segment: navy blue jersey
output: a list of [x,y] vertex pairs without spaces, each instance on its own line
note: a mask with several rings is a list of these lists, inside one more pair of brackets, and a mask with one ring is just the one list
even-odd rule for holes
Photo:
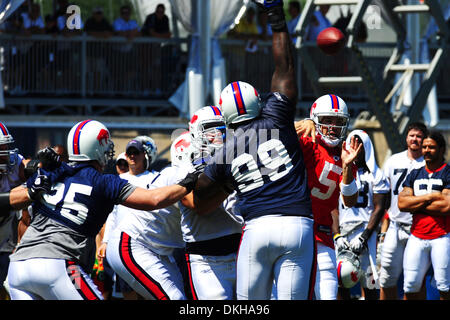
[[[435,171],[430,171],[424,166],[420,168],[412,170],[407,176],[402,186],[412,188],[415,197],[435,192],[441,192],[445,189],[450,189],[450,167],[447,163],[442,166]],[[434,239],[444,235],[450,232],[450,216],[434,216],[419,212],[415,212],[413,215],[413,220],[411,228],[411,233],[417,237],[424,239]]]
[[444,164],[444,165],[435,171],[431,171],[427,170],[425,166],[420,168],[414,169],[408,174],[403,184],[403,187],[408,187],[413,189],[415,195],[417,196],[430,193],[434,191],[440,191],[440,192],[444,189],[450,189],[450,167],[448,164]]
[[218,150],[205,169],[204,173],[211,179],[237,191],[238,202],[236,208],[246,221],[255,217],[272,214],[312,216],[311,204],[302,152],[293,123],[294,119],[295,105],[285,96],[279,93],[270,93],[266,100],[260,116],[249,123],[241,126],[234,130],[234,134],[230,134],[231,129],[227,131],[227,139],[224,147]]
[[[50,193],[43,196],[43,200],[33,202],[33,211],[37,214],[42,214],[86,236],[92,236],[96,235],[106,220],[107,216],[112,210],[115,204],[119,203],[127,195],[134,189],[127,181],[120,178],[119,176],[110,174],[102,174],[88,164],[82,164],[68,165],[63,163],[59,168],[51,172],[46,172],[42,170],[50,179],[52,183],[52,188]],[[27,181],[28,187],[30,187],[36,174]]]

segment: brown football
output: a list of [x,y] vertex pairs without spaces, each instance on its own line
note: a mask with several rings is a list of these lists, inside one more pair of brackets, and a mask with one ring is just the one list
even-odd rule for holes
[[338,29],[333,27],[329,27],[321,31],[317,37],[316,43],[319,48],[325,53],[329,55],[333,55],[340,51],[340,49],[344,46],[345,42],[345,37],[343,33]]

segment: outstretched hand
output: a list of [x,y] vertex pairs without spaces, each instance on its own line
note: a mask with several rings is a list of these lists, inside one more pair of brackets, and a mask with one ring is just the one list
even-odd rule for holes
[[350,140],[348,147],[346,141],[343,142],[342,147],[341,157],[343,164],[344,165],[348,165],[352,163],[357,157],[361,151],[363,144],[358,144],[355,137],[356,136],[352,136]]
[[305,137],[311,137],[313,142],[315,143],[316,141],[316,128],[315,124],[312,120],[308,119],[298,121],[294,123],[294,124],[298,138]]
[[55,150],[49,147],[46,147],[46,148],[39,150],[37,154],[37,157],[42,164],[42,168],[46,170],[52,170],[58,167],[61,163],[60,155],[55,152]]
[[35,201],[39,199],[43,194],[49,193],[51,188],[51,184],[50,180],[46,175],[42,174],[41,173],[40,169],[37,170],[37,175],[33,183],[29,189],[28,187],[28,194],[30,199]]

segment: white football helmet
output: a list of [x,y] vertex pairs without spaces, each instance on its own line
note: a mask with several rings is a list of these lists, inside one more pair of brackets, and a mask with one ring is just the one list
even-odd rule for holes
[[105,166],[108,160],[112,160],[114,155],[114,145],[110,137],[109,130],[101,122],[94,120],[84,120],[73,126],[68,135],[67,142],[67,147],[70,161],[84,161],[97,160],[102,167]]
[[147,163],[146,168],[148,170],[153,162],[156,160],[157,156],[157,148],[156,144],[152,138],[148,136],[137,136],[137,137],[133,139],[141,142],[143,146],[145,151],[146,163]]
[[173,142],[171,146],[171,161],[173,166],[184,167],[188,166],[192,166],[192,162],[194,159],[194,149],[191,143],[191,134],[188,130],[176,138]]
[[237,81],[229,84],[222,90],[219,103],[222,109],[224,120],[227,126],[258,117],[261,111],[262,107],[261,99],[256,89],[251,85],[245,82]]
[[350,250],[340,250],[337,255],[337,271],[338,281],[340,286],[346,288],[351,288],[359,282],[362,272],[359,257],[355,253]]
[[224,141],[226,128],[225,125],[221,110],[215,106],[206,106],[196,111],[191,118],[189,125],[189,131],[191,135],[191,142],[192,146],[202,153],[207,153],[208,155],[214,152],[214,150],[221,147]]
[[[310,113],[310,117],[314,122],[318,132],[323,140],[328,146],[333,147],[337,146],[345,137],[349,123],[349,114],[347,105],[341,98],[333,94],[330,94],[319,97],[312,105]],[[324,122],[324,117],[336,117],[332,123]],[[328,129],[326,134],[323,133],[323,127]]]
[[17,156],[18,152],[17,148],[12,149],[11,145],[15,142],[12,136],[9,132],[6,126],[0,121],[0,175],[4,174],[8,174],[16,163],[18,158]]

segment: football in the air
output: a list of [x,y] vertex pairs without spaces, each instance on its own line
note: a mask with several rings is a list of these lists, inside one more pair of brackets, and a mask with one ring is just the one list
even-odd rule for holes
[[317,37],[316,41],[317,45],[324,53],[329,55],[333,55],[340,51],[340,49],[344,46],[345,42],[345,37],[343,33],[338,29],[333,27],[329,27],[321,31]]

